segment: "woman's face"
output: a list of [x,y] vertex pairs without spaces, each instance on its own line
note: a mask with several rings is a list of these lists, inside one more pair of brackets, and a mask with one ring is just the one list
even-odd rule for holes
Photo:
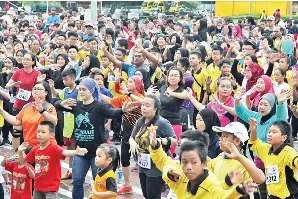
[[197,114],[196,119],[196,129],[197,129],[203,132],[204,131],[206,130],[206,126],[203,119],[200,114]]
[[64,58],[62,56],[58,56],[57,59],[57,64],[61,67],[63,67],[64,66],[66,62]]
[[252,75],[252,73],[249,67],[246,67],[244,71],[244,77],[245,75],[246,79],[250,80],[248,79],[251,79]]
[[84,63],[85,67],[89,67],[90,65],[90,58],[91,57],[87,56],[84,61]]
[[141,78],[142,79],[143,79],[143,75],[140,71],[136,71],[135,74],[137,76]]
[[7,69],[11,69],[13,66],[13,61],[12,63],[11,59],[7,58],[7,60],[6,58],[4,64],[6,68]]
[[171,85],[178,85],[179,82],[181,77],[180,78],[180,74],[178,70],[170,70],[168,76],[168,83]]
[[177,41],[176,36],[172,36],[171,39],[170,43],[171,42],[172,43],[176,43],[176,39]]
[[13,46],[11,45],[7,45],[5,46],[8,53],[12,53],[13,51]]
[[233,35],[237,35],[237,30],[233,27],[232,26],[232,31]]
[[10,35],[16,35],[17,33],[16,29],[15,28],[11,28],[13,29],[10,29]]
[[9,43],[13,43],[13,37],[12,36],[8,36],[7,39],[8,44]]
[[146,118],[150,118],[150,119],[154,117],[156,113],[155,103],[154,99],[153,99],[149,97],[145,97],[141,106],[141,111],[142,115]]
[[227,80],[221,80],[218,87],[218,91],[219,95],[223,97],[227,97],[231,96],[232,92],[232,88],[233,90],[232,86],[231,81]]
[[262,98],[259,102],[258,108],[258,112],[263,116],[265,116],[269,114],[272,108],[268,100],[264,98]]
[[25,67],[32,67],[34,63],[33,62],[32,58],[30,54],[25,54],[22,60],[22,65]]
[[175,60],[179,60],[182,56],[180,51],[178,50],[176,51],[174,57],[175,55]]
[[23,53],[19,51],[18,51],[16,55],[16,59],[17,63],[22,63],[23,55]]
[[79,87],[79,95],[82,101],[84,101],[89,100],[92,96],[92,94],[84,85],[80,84]]
[[162,46],[166,45],[166,41],[165,40],[163,37],[159,37],[157,41],[158,46]]
[[41,84],[37,84],[33,87],[32,91],[32,95],[34,99],[37,99],[38,98],[42,100],[45,100],[46,98],[47,93],[43,85]]
[[268,48],[269,46],[268,40],[265,38],[261,41],[260,48],[261,49]]
[[256,86],[256,90],[261,93],[262,92],[265,90],[265,83],[263,79],[261,78],[260,77],[257,81]]
[[49,64],[54,64],[55,60],[54,61],[54,57],[51,53],[47,58],[48,65]]
[[18,43],[14,46],[14,51],[17,52],[19,50],[23,49],[23,48],[22,44]]
[[183,34],[187,34],[188,33],[188,29],[186,28],[185,28],[182,30]]
[[127,86],[128,91],[135,91],[136,89],[135,81],[134,80],[130,78],[128,81]]
[[248,65],[249,62],[252,62],[252,60],[250,56],[248,55],[249,56],[245,56],[244,60],[244,64],[247,65]]
[[274,73],[274,78],[277,83],[283,82],[284,81],[284,77],[279,70],[275,70]]

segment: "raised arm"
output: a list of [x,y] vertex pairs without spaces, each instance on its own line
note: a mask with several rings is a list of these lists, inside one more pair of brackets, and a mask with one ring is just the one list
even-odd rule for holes
[[101,50],[103,51],[105,56],[114,64],[118,66],[120,69],[122,65],[122,62],[120,61],[115,57],[107,50],[105,45],[104,42],[101,42],[99,45],[100,50]]
[[0,113],[4,118],[7,122],[14,126],[18,126],[22,125],[21,121],[20,121],[15,117],[17,116],[13,116],[11,115],[2,108],[4,107],[0,107]]

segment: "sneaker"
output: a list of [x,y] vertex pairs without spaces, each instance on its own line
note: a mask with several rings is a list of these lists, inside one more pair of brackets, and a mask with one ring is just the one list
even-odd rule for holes
[[68,172],[70,171],[68,169],[66,173],[62,175],[61,180],[65,180],[72,179],[72,173]]
[[138,166],[137,165],[132,167],[131,168],[131,172],[138,172]]
[[130,194],[133,192],[132,187],[133,186],[127,186],[124,184],[119,188],[118,193],[119,195]]
[[8,140],[4,139],[0,144],[1,146],[6,145],[11,145],[11,142]]

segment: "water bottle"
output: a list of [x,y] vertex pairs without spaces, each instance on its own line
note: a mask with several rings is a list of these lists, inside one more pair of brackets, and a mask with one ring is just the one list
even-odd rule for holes
[[118,168],[117,173],[117,182],[118,184],[122,184],[123,182],[123,173],[122,168]]

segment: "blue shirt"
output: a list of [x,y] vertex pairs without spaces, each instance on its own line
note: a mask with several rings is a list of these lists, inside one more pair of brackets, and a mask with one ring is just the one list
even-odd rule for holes
[[89,34],[83,36],[83,41],[86,41],[91,38],[95,38],[98,36],[96,34],[88,35]]
[[106,88],[100,88],[100,92],[104,95],[109,97],[112,98],[113,96],[110,91]]
[[128,78],[132,77],[135,73],[136,71],[136,69],[135,65],[130,64],[122,62],[122,70],[126,72],[128,76]]
[[49,16],[47,19],[47,24],[58,23],[60,23],[60,17],[56,15],[54,16]]

